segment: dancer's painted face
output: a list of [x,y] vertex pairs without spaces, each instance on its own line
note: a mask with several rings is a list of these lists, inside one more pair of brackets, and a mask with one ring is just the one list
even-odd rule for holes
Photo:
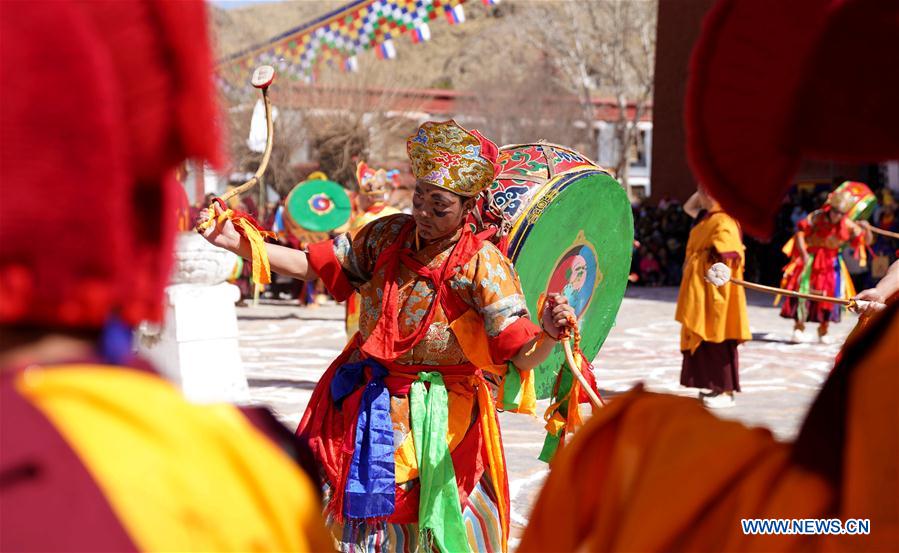
[[421,181],[417,181],[413,197],[413,216],[415,220],[419,236],[427,240],[432,240],[448,236],[456,232],[462,225],[466,216],[474,206],[475,200],[471,198],[465,198],[442,188]]

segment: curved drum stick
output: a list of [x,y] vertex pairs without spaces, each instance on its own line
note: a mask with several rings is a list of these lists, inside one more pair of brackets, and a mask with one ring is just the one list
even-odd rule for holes
[[878,234],[887,237],[895,239],[899,239],[899,233],[894,232],[881,229],[872,225],[869,227],[872,233]]
[[567,362],[571,371],[577,379],[595,407],[599,408],[603,406],[601,401],[594,391],[578,366],[574,356],[569,338],[565,338],[561,340]]
[[243,184],[233,189],[225,194],[220,198],[223,202],[252,188],[259,183],[262,176],[267,168],[271,156],[273,145],[273,124],[271,104],[268,94],[268,87],[272,84],[274,77],[274,69],[270,66],[264,65],[259,67],[254,71],[251,82],[254,87],[261,90],[264,103],[267,129],[266,145],[261,162],[252,178]]

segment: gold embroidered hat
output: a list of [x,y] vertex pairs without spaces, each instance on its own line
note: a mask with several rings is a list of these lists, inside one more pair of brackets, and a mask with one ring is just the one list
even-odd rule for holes
[[391,190],[388,181],[387,172],[383,169],[375,169],[370,167],[363,161],[359,161],[357,165],[356,174],[357,181],[360,193],[371,196],[384,196]]
[[426,122],[421,125],[416,134],[407,139],[407,152],[412,164],[412,172],[417,179],[467,197],[476,196],[495,179],[498,150],[496,145],[475,130],[469,131],[451,120],[443,122]]

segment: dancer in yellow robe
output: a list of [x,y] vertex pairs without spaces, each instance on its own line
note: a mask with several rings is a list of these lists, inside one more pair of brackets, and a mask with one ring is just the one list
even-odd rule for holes
[[690,233],[686,247],[686,254],[675,319],[682,324],[680,348],[684,356],[680,381],[682,385],[701,389],[700,396],[706,406],[716,408],[734,406],[734,391],[740,391],[737,345],[751,339],[744,288],[731,284],[720,287],[710,286],[705,279],[706,270],[715,262],[727,262],[736,278],[743,278],[744,248],[738,223],[721,209],[720,205],[701,188],[685,204],[686,212],[697,219]]

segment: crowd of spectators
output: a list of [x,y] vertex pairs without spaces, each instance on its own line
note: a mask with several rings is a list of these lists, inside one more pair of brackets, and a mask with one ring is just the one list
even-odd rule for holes
[[655,286],[676,286],[680,283],[687,239],[693,220],[684,212],[682,204],[676,200],[662,199],[655,205],[644,203],[632,207],[635,227],[635,239],[630,281],[638,285]]

